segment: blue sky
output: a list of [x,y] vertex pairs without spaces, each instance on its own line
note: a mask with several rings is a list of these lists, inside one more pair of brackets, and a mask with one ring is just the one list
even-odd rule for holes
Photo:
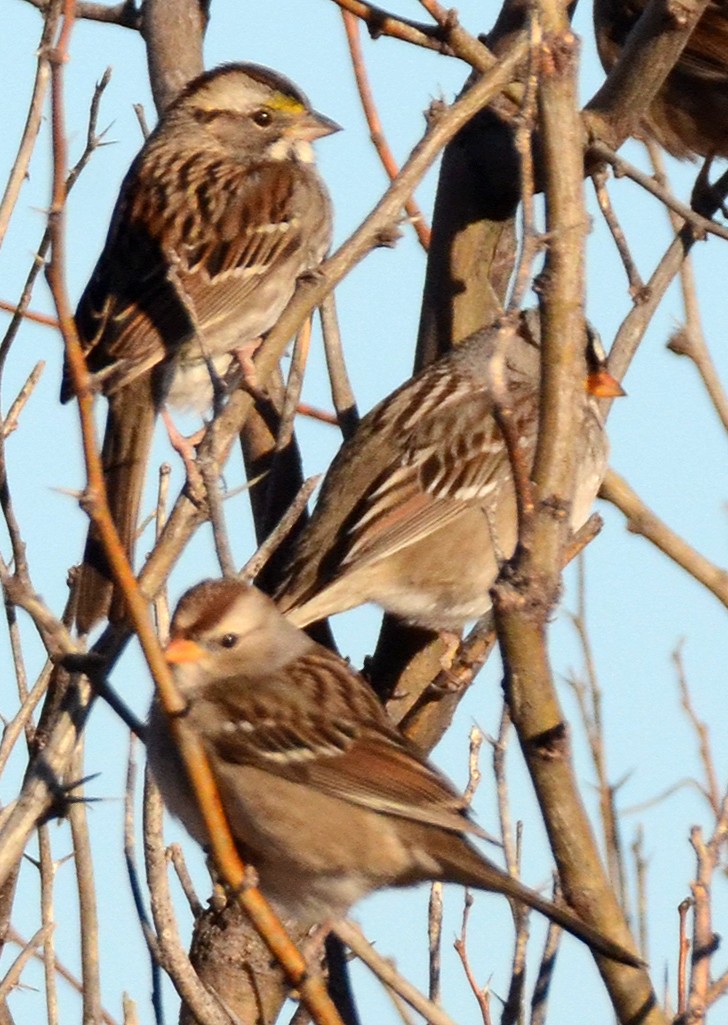
[[[715,599],[641,539],[627,533],[620,515],[601,503],[606,528],[587,553],[588,618],[602,689],[611,780],[628,777],[618,799],[620,807],[636,805],[701,772],[695,737],[682,714],[671,653],[680,640],[697,713],[710,724],[719,779],[725,781],[728,762],[724,680],[728,651],[725,611]],[[674,287],[664,301],[625,382],[629,397],[617,403],[609,422],[613,465],[671,525],[721,566],[726,564],[726,438],[689,363],[664,350],[665,341],[681,319],[680,295]],[[214,5],[205,47],[206,66],[243,58],[276,67],[302,86],[316,106],[347,130],[318,144],[319,166],[331,190],[336,213],[335,245],[354,229],[387,185],[359,110],[337,8],[324,0],[245,4],[220,0]],[[66,493],[82,484],[76,409],[58,405],[61,345],[55,332],[27,323],[13,347],[2,390],[4,412],[36,359],[47,360],[46,370],[8,447],[11,480],[36,587],[55,610],[64,604],[66,568],[81,555],[86,519]],[[142,139],[131,103],[142,102],[152,120],[142,41],[127,30],[82,22],[74,29],[67,75],[67,118],[72,161],[83,147],[89,97],[107,64],[114,70],[99,116],[110,144],[97,152],[72,194],[68,212],[69,290],[75,303],[100,250],[119,182]],[[346,279],[337,295],[347,361],[362,412],[394,388],[410,372],[425,260],[412,232],[406,229],[396,249],[376,251]],[[122,989],[140,999],[140,1021],[149,1022],[147,962],[126,890],[121,845],[125,736],[109,711],[98,707],[88,730],[88,772],[102,772],[92,789],[105,800],[90,810],[102,919],[102,964],[105,1004],[119,1018]],[[685,786],[665,801],[622,821],[626,847],[642,822],[649,865],[650,959],[658,992],[666,966],[673,985],[677,947],[677,904],[687,893],[695,866],[687,836],[695,822],[710,830],[710,818],[694,787]],[[467,73],[462,65],[390,40],[364,41],[368,64],[385,130],[401,162],[424,130],[422,112],[433,97],[453,98]],[[11,29],[0,40],[4,86],[1,98],[0,178],[7,175],[30,93],[40,24],[38,12],[18,0],[5,10]],[[400,895],[377,895],[356,911],[381,952],[395,955],[399,967],[424,987],[426,975],[426,890]],[[49,136],[46,122],[0,260],[1,299],[16,300],[42,231],[49,193]],[[588,313],[608,345],[631,303],[616,255],[590,196],[595,226],[589,240]],[[434,756],[460,786],[467,780],[467,734],[473,721],[495,733],[499,716],[500,668],[495,656],[461,706],[452,728]],[[671,237],[661,205],[624,179],[609,187],[642,275],[648,277]],[[694,250],[706,334],[721,374],[728,372],[724,303],[728,248],[714,237]],[[583,1022],[583,1004],[572,1006],[573,971],[577,969],[593,1025],[612,1019],[589,954],[568,940],[554,983],[550,1021],[556,1025]],[[477,901],[471,955],[479,978],[501,993],[508,981],[508,908],[502,899],[487,895]],[[525,819],[523,879],[535,886],[547,881],[551,861],[516,747],[509,756],[513,818]],[[375,645],[377,612],[365,608],[339,618],[336,627],[342,650],[358,663]],[[202,529],[172,579],[171,598],[215,568],[209,533]],[[322,471],[339,443],[334,429],[305,422],[300,431],[307,473]],[[114,683],[141,715],[148,704],[151,682],[133,652],[115,672]],[[567,617],[559,614],[552,627],[552,666],[561,677],[583,661]],[[573,730],[577,769],[591,813],[597,812],[592,773],[570,690],[560,689]],[[474,1021],[474,1006],[450,953],[443,1004],[458,1021]],[[585,101],[602,78],[591,40],[590,10],[577,15],[576,29],[584,37],[582,94]],[[389,999],[358,968],[355,973],[369,1021],[397,1022]],[[254,548],[243,498],[226,505],[236,557],[242,563]],[[27,866],[17,905],[17,927],[28,936],[37,927],[34,870]],[[322,354],[315,344],[303,398],[329,408]],[[70,863],[58,868],[59,921],[73,924],[75,903]],[[13,995],[17,1021],[41,1020],[42,996],[29,991]],[[486,829],[496,828],[494,796],[486,774],[474,807]],[[474,31],[484,30],[491,15],[474,0],[457,5],[463,24]],[[58,927],[59,956],[75,969],[79,959],[74,929]],[[459,925],[461,896],[455,887],[447,893],[446,946]],[[688,198],[696,168],[669,163],[677,195]],[[724,932],[728,905],[724,878],[715,878],[715,929]],[[3,785],[2,801],[12,798],[23,759],[20,751]],[[31,677],[42,655],[30,628],[24,631]],[[185,841],[204,897],[207,893],[201,859],[192,842]],[[432,173],[417,194],[429,217],[436,178]],[[62,1020],[72,1020],[78,1004],[61,982]],[[51,829],[57,858],[70,849],[66,828]],[[8,673],[0,713],[13,715],[15,694]],[[51,312],[46,285],[39,280],[32,307]],[[231,487],[240,481],[239,457],[233,456],[224,476]],[[562,608],[574,609],[573,573],[569,572]],[[154,458],[170,459],[167,441],[159,431]],[[623,152],[644,166],[641,147],[631,142]],[[396,4],[401,13],[422,17],[418,3]],[[42,987],[40,973],[29,970],[26,980]],[[1,633],[0,652],[6,663],[7,636]],[[541,936],[545,927],[533,917],[533,933]],[[175,461],[172,480],[183,480]]]

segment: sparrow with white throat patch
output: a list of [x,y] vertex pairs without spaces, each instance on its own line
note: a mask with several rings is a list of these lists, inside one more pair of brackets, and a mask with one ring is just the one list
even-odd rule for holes
[[[210,407],[212,396],[211,372],[222,379],[234,353],[255,343],[273,327],[291,297],[299,277],[317,267],[330,246],[332,217],[328,192],[313,164],[312,141],[338,130],[339,126],[313,109],[298,88],[280,74],[254,64],[227,64],[204,74],[189,83],[165,111],[124,178],[102,254],[78,305],[76,323],[88,366],[109,401],[102,461],[111,516],[132,562],[141,494],[156,415],[165,404],[204,411]],[[77,593],[76,622],[82,633],[108,614],[113,621],[123,618],[123,604],[114,587],[100,540],[94,527],[90,527]],[[60,398],[67,402],[73,395],[67,369]]]

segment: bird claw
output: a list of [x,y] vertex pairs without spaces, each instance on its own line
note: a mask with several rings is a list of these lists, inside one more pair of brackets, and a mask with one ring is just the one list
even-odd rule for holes
[[206,429],[205,427],[187,437],[181,434],[173,422],[168,410],[164,407],[161,414],[167,430],[170,443],[174,450],[178,453],[184,464],[187,477],[193,479],[197,473],[195,449],[204,436]]

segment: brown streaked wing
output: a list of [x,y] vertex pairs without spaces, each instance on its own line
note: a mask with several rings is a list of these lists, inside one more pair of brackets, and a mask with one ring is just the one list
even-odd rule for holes
[[507,457],[500,434],[492,417],[492,401],[487,391],[473,389],[460,387],[414,427],[408,440],[402,464],[382,475],[382,482],[372,493],[351,531],[351,544],[341,565],[374,561],[415,543],[455,519],[466,505],[486,500],[496,486],[500,469]]
[[393,815],[459,832],[469,832],[485,836],[482,830],[467,818],[465,801],[446,777],[417,756],[403,737],[391,733],[386,735],[366,727],[345,752],[334,758],[318,759],[306,767],[306,783],[333,797],[382,813]]
[[[281,284],[284,305],[293,289],[296,277],[305,267],[306,254],[301,251],[301,226],[296,212],[304,208],[308,199],[316,199],[317,184],[297,167],[283,162],[271,162],[247,167],[227,163],[217,179],[199,181],[194,190],[198,218],[207,217],[208,228],[196,238],[187,239],[185,232],[186,219],[175,223],[165,244],[180,257],[178,273],[202,328],[209,328],[240,316],[240,306],[259,285],[261,278],[276,275],[297,253],[299,266],[292,267]],[[280,311],[276,309],[272,315],[270,327]]]
[[708,5],[690,36],[678,62],[681,70],[708,81],[725,82],[728,78],[728,4],[724,2],[719,3],[713,2]]
[[205,723],[215,722],[215,730],[203,727],[220,756],[232,762],[252,765],[282,772],[315,758],[343,752],[359,734],[361,723],[373,724],[380,730],[397,735],[371,689],[361,677],[337,656],[324,648],[296,658],[278,672],[271,672],[262,680],[242,674],[212,686],[199,701],[202,706],[210,702],[209,708],[221,707],[222,715],[200,713],[200,720]]
[[[342,707],[334,698],[333,709],[324,703],[295,702],[296,677],[305,687],[308,674],[305,665],[298,665],[283,683],[291,700],[273,701],[270,694],[243,697],[233,681],[226,681],[225,689],[214,697],[216,722],[236,723],[236,729],[221,728],[204,737],[217,757],[228,763],[252,766],[291,781],[310,786],[329,796],[376,811],[454,830],[487,836],[465,816],[465,801],[446,778],[420,758],[388,720],[365,683],[359,679],[353,688],[347,672],[340,677],[350,696],[368,708],[377,708],[374,716],[368,720],[356,714],[348,698]],[[222,694],[223,716],[218,714]]]
[[[105,246],[93,274],[80,299],[76,313],[76,324],[90,371],[96,374],[120,360],[129,360],[129,380],[139,371],[160,361],[166,355],[163,339],[184,336],[190,329],[189,320],[166,276],[166,269],[158,243],[143,224],[130,220],[128,190],[135,186],[134,166],[128,176],[118,200]],[[65,366],[61,395],[63,402],[72,396]]]
[[[239,315],[238,309],[265,275],[275,272],[299,243],[299,226],[291,216],[291,204],[297,183],[286,164],[262,164],[252,168],[237,164],[210,164],[209,154],[201,153],[175,167],[177,181],[171,184],[168,165],[141,175],[133,166],[116,207],[108,239],[96,269],[79,303],[76,318],[91,372],[97,372],[121,359],[129,361],[126,379],[114,378],[116,388],[176,350],[191,332],[190,320],[168,275],[168,267],[173,264],[202,330]],[[261,232],[259,216],[270,216],[276,225],[288,225],[287,230]],[[181,210],[170,198],[182,187],[188,200]],[[203,241],[215,236],[215,245]]]

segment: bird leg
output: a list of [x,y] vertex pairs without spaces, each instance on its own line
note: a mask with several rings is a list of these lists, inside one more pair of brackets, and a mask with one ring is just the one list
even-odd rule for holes
[[257,400],[263,398],[264,394],[259,381],[255,364],[253,357],[262,344],[262,337],[258,337],[237,348],[234,353],[242,372],[241,385]]
[[440,656],[440,664],[442,671],[458,690],[460,688],[459,680],[451,671],[452,666],[460,645],[461,640],[461,636],[457,631],[443,630],[439,633],[440,640],[444,646],[444,650]]
[[302,943],[300,948],[307,965],[320,965],[324,958],[326,940],[332,930],[334,923],[334,919],[329,919],[312,927]]
[[205,426],[187,438],[177,429],[167,409],[162,408],[161,415],[167,429],[169,440],[172,447],[180,456],[184,464],[187,476],[192,481],[199,481],[200,475],[196,463],[196,447],[203,438],[207,428]]

